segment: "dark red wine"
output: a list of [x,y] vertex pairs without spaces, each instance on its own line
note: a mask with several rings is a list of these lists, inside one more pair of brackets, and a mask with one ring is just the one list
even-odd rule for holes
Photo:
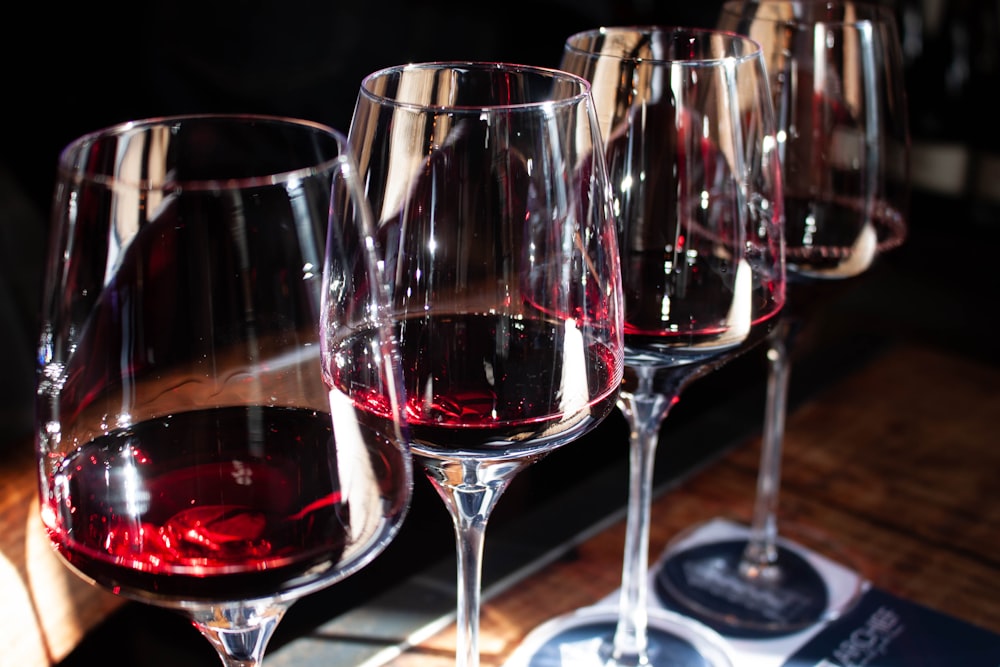
[[866,223],[862,210],[863,202],[859,199],[843,199],[824,201],[809,200],[795,197],[786,197],[785,209],[786,221],[785,231],[788,278],[835,280],[856,276],[868,270],[877,256],[902,244],[906,235],[906,223],[902,213],[884,202],[876,201],[872,206],[870,222]]
[[789,198],[786,213],[787,300],[784,314],[800,321],[809,321],[820,311],[851,289],[857,277],[868,271],[880,255],[902,244],[908,231],[902,213],[882,202],[875,202],[870,226],[866,229],[862,221],[860,200],[810,203],[796,198]]
[[735,343],[727,345],[708,345],[703,347],[693,346],[692,340],[700,336],[678,336],[668,332],[658,335],[639,336],[635,335],[626,335],[625,364],[632,366],[674,367],[709,364],[713,362],[720,363],[749,349],[765,339],[777,322],[773,312],[772,316],[752,324],[745,334],[741,335]]
[[669,367],[700,363],[746,349],[763,339],[769,331],[781,304],[780,280],[766,281],[755,275],[747,275],[737,280],[731,275],[735,271],[751,272],[751,266],[735,267],[730,261],[716,255],[702,253],[683,258],[685,267],[670,269],[672,258],[665,258],[663,251],[631,254],[624,259],[623,271],[626,275],[626,312],[625,339],[627,364]]
[[535,456],[569,442],[596,426],[614,407],[621,378],[612,349],[602,343],[587,340],[575,329],[558,320],[522,319],[493,315],[458,314],[405,319],[397,331],[407,396],[407,421],[414,450],[431,455],[510,456]]
[[[244,599],[265,596],[336,579],[367,556],[401,518],[407,502],[402,493],[406,464],[397,448],[376,431],[361,424],[362,437],[377,453],[357,460],[354,447],[336,451],[330,414],[310,410],[267,407],[233,407],[175,414],[114,431],[84,445],[65,461],[50,481],[53,494],[42,514],[61,555],[81,574],[126,596],[166,601]],[[368,466],[383,492],[348,494],[340,487],[341,476],[357,478],[358,469],[342,470],[341,465]]]

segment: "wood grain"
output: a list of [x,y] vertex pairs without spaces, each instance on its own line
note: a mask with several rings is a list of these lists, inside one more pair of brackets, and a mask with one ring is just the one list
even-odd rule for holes
[[122,604],[120,599],[85,582],[68,570],[53,551],[44,532],[38,510],[37,480],[31,442],[10,448],[0,467],[0,646],[4,647],[1,663],[29,667],[54,664],[63,659],[87,633]]

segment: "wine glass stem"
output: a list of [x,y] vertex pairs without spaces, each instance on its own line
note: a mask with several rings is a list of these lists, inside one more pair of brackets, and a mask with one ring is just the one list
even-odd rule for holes
[[494,462],[474,460],[459,461],[429,461],[424,463],[428,475],[452,516],[456,539],[457,570],[456,667],[479,667],[479,637],[481,598],[481,579],[485,534],[489,517],[498,500],[513,478],[526,462]]
[[457,517],[456,529],[458,572],[457,608],[456,665],[467,667],[479,667],[478,645],[479,641],[479,612],[481,605],[481,570],[488,510],[485,506],[492,503],[481,497],[486,489],[475,489],[470,491],[457,491],[457,507],[466,506],[474,511],[468,514],[460,512]]
[[255,667],[261,664],[268,643],[284,614],[288,605],[274,604],[265,604],[259,607],[253,605],[246,607],[239,606],[216,608],[190,613],[191,620],[200,633],[213,645],[225,667]]
[[765,577],[777,575],[778,559],[777,541],[778,535],[777,519],[783,442],[786,418],[787,396],[791,368],[788,351],[789,321],[784,317],[769,338],[769,347],[766,355],[768,372],[763,436],[754,509],[749,540],[743,554],[741,570],[745,575]]
[[660,427],[674,401],[672,398],[652,391],[652,370],[646,373],[639,371],[640,386],[636,393],[622,393],[620,404],[630,426],[630,476],[622,582],[619,602],[620,613],[613,641],[612,656],[615,665],[645,665],[648,642],[647,590],[649,537],[653,486],[653,468]]

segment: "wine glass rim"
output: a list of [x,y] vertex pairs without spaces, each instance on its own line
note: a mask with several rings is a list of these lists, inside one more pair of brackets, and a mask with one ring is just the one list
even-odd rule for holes
[[[496,61],[451,60],[436,60],[423,62],[414,62],[386,67],[370,73],[363,78],[359,93],[383,106],[418,110],[447,111],[451,113],[481,113],[488,110],[500,110],[513,111],[565,105],[577,105],[591,96],[591,85],[588,80],[578,75],[555,68]],[[407,72],[407,71],[432,70],[463,72],[479,71],[484,72],[506,72],[530,74],[541,79],[571,83],[578,87],[575,93],[540,100],[503,103],[477,104],[458,104],[405,101],[373,91],[372,84],[377,80]]]
[[[722,63],[737,63],[762,57],[762,47],[756,40],[733,31],[709,28],[663,25],[621,25],[617,26],[603,26],[574,33],[567,37],[564,43],[564,51],[592,58],[615,58],[619,60],[638,63],[661,64],[684,67],[699,67],[716,65]],[[674,35],[696,38],[725,38],[746,45],[744,53],[723,55],[715,57],[701,57],[656,58],[599,52],[578,46],[581,40],[593,42],[594,38],[628,34],[628,33]]]
[[[320,122],[286,116],[250,113],[196,113],[155,116],[119,122],[84,134],[74,139],[61,150],[58,161],[58,168],[70,182],[90,182],[104,185],[110,188],[123,187],[145,191],[170,190],[214,191],[219,190],[273,185],[305,179],[314,175],[331,171],[349,171],[351,163],[346,134]],[[334,153],[327,157],[316,156],[313,162],[304,161],[299,167],[225,179],[219,178],[174,179],[167,175],[157,178],[130,179],[120,175],[86,170],[75,157],[86,154],[87,148],[107,139],[135,136],[157,127],[168,129],[189,122],[237,122],[249,127],[256,124],[278,126],[301,130],[332,141],[336,148]]]
[[[756,0],[749,4],[742,0],[724,0],[720,11],[722,15],[740,16],[750,19],[788,26],[807,28],[814,25],[826,25],[861,26],[875,24],[894,24],[894,19],[889,8],[870,0]],[[765,14],[755,13],[751,16],[745,15],[746,8],[753,7],[771,7],[780,6],[808,8],[811,12],[805,16],[793,13],[787,14]],[[834,8],[853,8],[855,15],[849,18],[847,11],[833,12]],[[826,11],[821,14],[814,13],[817,8]]]

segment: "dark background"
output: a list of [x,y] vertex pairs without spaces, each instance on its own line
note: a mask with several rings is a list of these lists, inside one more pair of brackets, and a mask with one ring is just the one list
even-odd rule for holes
[[[711,27],[718,12],[718,0],[525,0],[518,2],[337,0],[76,3],[56,8],[44,2],[24,5],[18,20],[5,20],[1,28],[0,146],[0,448],[25,445],[30,438],[42,262],[58,151],[78,135],[115,123],[144,117],[201,112],[269,113],[311,119],[347,131],[361,78],[375,69],[408,61],[485,60],[557,66],[565,36],[600,25],[653,23]],[[909,241],[830,302],[798,346],[792,396],[802,398],[888,340],[919,340],[995,365],[998,360],[994,321],[998,304],[996,267],[1000,236],[1000,136],[989,99],[1000,86],[1000,30],[995,5],[982,0],[896,0],[907,63],[907,81],[914,148],[912,212]],[[445,508],[425,480],[418,479],[412,511],[399,538],[372,566],[329,590],[297,603],[279,629],[276,646],[453,552],[453,533]],[[657,463],[661,480],[688,470],[729,444],[734,434],[757,430],[762,417],[764,366],[758,349],[691,385],[672,412],[662,434],[665,443],[723,401],[741,405],[716,430],[661,450]],[[178,614],[130,604],[90,636],[64,665],[218,664],[210,647]],[[617,411],[595,433],[547,458],[516,479],[491,520],[491,531],[516,522],[520,512],[573,482],[627,457],[627,428]],[[620,507],[625,496],[608,500]]]

